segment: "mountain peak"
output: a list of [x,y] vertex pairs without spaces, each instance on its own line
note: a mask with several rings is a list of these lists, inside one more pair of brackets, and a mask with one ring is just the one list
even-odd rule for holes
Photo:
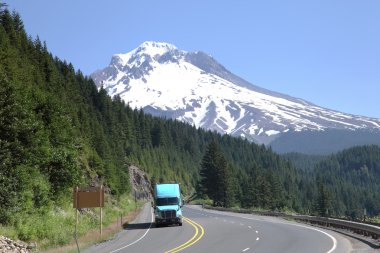
[[158,55],[159,56],[163,55],[169,52],[174,52],[179,51],[177,47],[171,44],[163,42],[146,41],[142,43],[139,47],[132,51],[133,53],[141,55],[142,54],[148,55],[153,58],[154,57]]
[[164,42],[146,41],[139,46],[135,49],[127,53],[114,54],[111,61],[111,65],[115,65],[122,66],[130,65],[135,62],[137,58],[137,65],[141,65],[139,63],[146,60],[150,60],[158,58],[161,56],[168,54],[168,53],[172,55],[184,54],[187,52],[179,50],[176,46]]
[[96,72],[90,75],[99,87],[103,84],[108,93],[112,96],[118,95],[132,107],[141,108],[154,115],[180,120],[198,127],[238,136],[262,143],[267,143],[288,132],[315,131],[323,131],[327,129],[346,129],[350,130],[365,129],[380,129],[380,120],[364,117],[346,114],[317,106],[306,101],[268,90],[254,85],[233,74],[208,54],[200,51],[194,52],[185,52],[168,43],[147,41],[129,53],[114,55],[110,65],[102,70]]
[[162,51],[167,51],[178,50],[178,48],[172,44],[171,44],[164,42],[146,41],[145,41],[137,48],[142,50],[150,52],[150,50],[153,50],[153,53],[155,53],[161,50]]

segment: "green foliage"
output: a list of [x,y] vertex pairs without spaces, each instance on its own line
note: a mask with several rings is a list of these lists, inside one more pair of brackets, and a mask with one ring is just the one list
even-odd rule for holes
[[[36,212],[27,214],[18,214],[13,227],[5,226],[0,226],[0,234],[9,236],[11,238],[27,241],[38,241],[39,249],[43,249],[51,247],[55,247],[65,245],[73,240],[73,232],[76,220],[75,210],[69,205],[65,205],[62,207],[57,207],[53,209],[46,208],[46,212],[42,213]],[[121,215],[128,213],[135,209],[135,204],[129,197],[122,195],[119,203],[107,203],[107,204],[103,211],[103,226],[105,227],[109,225]],[[87,210],[79,215],[78,232],[78,237],[85,235],[90,229],[99,229],[99,209]]]
[[30,181],[32,174],[39,174],[29,164],[29,160],[32,156],[33,152],[33,148],[38,142],[33,138],[38,129],[32,118],[19,102],[14,89],[4,77],[0,75],[0,162],[1,160],[0,169],[0,222],[5,223],[9,221],[13,212],[25,209],[32,197],[29,193],[37,186]]
[[331,209],[332,205],[331,193],[330,192],[322,183],[320,183],[318,188],[319,188],[317,203],[317,208],[319,216],[326,217],[330,216],[329,215],[329,210]]
[[[241,198],[241,205],[246,208],[261,208],[266,209],[277,210],[285,206],[284,195],[291,194],[288,192],[283,193],[285,187],[282,181],[285,179],[282,179],[271,170],[265,170],[263,169],[255,163],[247,178],[243,180],[244,184],[243,193],[243,198]],[[294,208],[291,204],[287,206]]]
[[321,162],[316,166],[314,174],[318,182],[323,183],[323,187],[328,190],[331,200],[331,208],[330,215],[351,217],[352,219],[363,218],[364,208],[367,212],[367,215],[372,216],[379,215],[380,211],[380,183],[378,179],[380,178],[380,147],[373,145],[357,147],[348,149],[331,156],[327,159]]
[[233,189],[231,173],[229,167],[226,160],[220,150],[218,144],[213,140],[208,146],[207,150],[202,160],[200,173],[201,179],[200,183],[201,187],[201,193],[206,194],[209,198],[213,200],[214,206],[219,206],[228,207],[232,206],[234,202],[233,195]]
[[209,146],[202,160],[201,168],[200,172],[201,180],[200,185],[201,183],[201,191],[213,200],[215,205],[218,200],[218,186],[217,188],[218,180],[218,169],[219,171],[218,165],[219,161],[218,160],[221,156],[217,146],[216,142],[212,141]]
[[369,219],[370,222],[380,225],[380,216],[375,216],[377,217],[373,217]]
[[318,163],[322,161],[327,158],[327,156],[319,155],[310,155],[299,153],[293,153],[295,152],[291,153],[282,154],[281,157],[289,161],[298,169],[308,171],[312,171]]

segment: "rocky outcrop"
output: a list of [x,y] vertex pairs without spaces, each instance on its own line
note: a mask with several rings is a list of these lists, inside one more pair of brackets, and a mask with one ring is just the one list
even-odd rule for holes
[[138,199],[148,199],[148,200],[152,199],[152,195],[153,191],[151,183],[148,176],[140,169],[138,167],[131,165],[130,167],[129,165],[129,170],[130,182],[133,196],[134,196]]
[[21,241],[14,241],[6,237],[2,236],[0,236],[0,253],[29,253],[33,252],[33,248],[37,247],[36,246],[32,244],[27,244]]

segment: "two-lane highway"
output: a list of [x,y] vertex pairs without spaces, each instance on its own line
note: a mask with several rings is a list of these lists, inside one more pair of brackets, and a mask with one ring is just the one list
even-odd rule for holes
[[194,252],[205,252],[231,253],[235,252],[274,253],[278,252],[285,253],[345,253],[351,251],[351,246],[348,240],[336,233],[308,226],[293,222],[289,222],[279,218],[230,213],[209,210],[205,210],[198,206],[185,206],[182,211],[185,217],[183,226],[173,226],[156,228],[153,222],[152,209],[147,203],[137,219],[113,239],[98,245],[93,246],[84,252],[91,253],[97,252],[101,253],[132,252],[172,253],[181,252],[185,253]]
[[121,232],[114,238],[108,241],[91,247],[83,252],[88,253],[113,253],[134,252],[138,253],[145,252],[176,253],[190,247],[199,241],[204,234],[204,230],[197,223],[185,218],[182,226],[155,227],[152,207],[148,204],[145,204],[138,218],[131,224],[129,224],[125,230]]
[[278,252],[285,253],[314,253],[346,253],[351,251],[351,246],[349,241],[338,234],[320,229],[293,222],[289,222],[280,218],[259,216],[206,210],[201,209],[199,206],[194,206],[185,210],[185,214],[195,220],[199,220],[205,230],[204,240],[194,247],[192,252],[201,252],[208,248],[208,252],[244,252],[267,253],[274,253]]

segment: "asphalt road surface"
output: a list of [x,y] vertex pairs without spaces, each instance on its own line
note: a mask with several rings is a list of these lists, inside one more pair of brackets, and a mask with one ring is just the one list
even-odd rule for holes
[[140,253],[145,252],[156,253],[188,253],[192,252],[201,253],[236,253],[240,252],[249,253],[346,253],[351,251],[351,245],[350,241],[338,233],[293,222],[286,221],[280,218],[222,212],[203,209],[199,206],[183,206],[184,221],[182,226],[172,226],[156,228],[153,222],[153,211],[150,205],[146,204],[136,220],[111,240],[91,247],[83,252],[88,253]]

